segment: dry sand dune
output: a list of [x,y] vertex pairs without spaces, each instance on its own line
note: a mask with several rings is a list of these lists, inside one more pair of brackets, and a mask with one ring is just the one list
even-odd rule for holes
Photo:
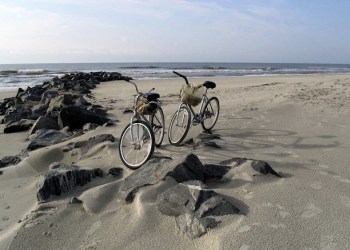
[[[267,161],[283,178],[258,174],[245,164],[230,171],[222,181],[207,183],[209,187],[240,209],[240,214],[223,216],[219,225],[199,238],[190,239],[179,230],[173,217],[162,215],[155,204],[158,195],[174,184],[171,180],[140,189],[132,203],[127,204],[123,201],[120,189],[124,179],[134,171],[123,166],[118,154],[118,142],[103,142],[83,153],[81,149],[63,151],[68,143],[87,139],[98,134],[111,134],[118,139],[131,114],[123,114],[123,110],[132,106],[133,86],[125,82],[114,81],[101,84],[92,92],[95,98],[89,101],[109,108],[108,115],[118,125],[110,127],[101,127],[68,141],[34,151],[18,165],[0,169],[0,249],[247,249],[350,249],[350,173],[349,169],[350,85],[350,75],[307,75],[299,76],[212,78],[218,87],[209,93],[219,98],[221,107],[219,120],[213,132],[221,138],[213,140],[220,148],[213,148],[197,142],[201,130],[200,126],[191,128],[188,138],[194,138],[194,143],[176,147],[169,144],[166,134],[162,147],[155,150],[155,156],[171,156],[174,160],[191,153],[196,154],[203,163],[217,163],[235,157]],[[108,175],[97,177],[86,185],[40,204],[36,200],[38,175],[47,171],[52,162],[72,163],[86,169],[101,168],[106,174],[111,167],[123,167],[123,176],[118,178]],[[140,90],[146,91],[153,87],[161,94],[167,127],[179,102],[178,93],[183,82],[179,79],[138,81]],[[12,134],[0,133],[1,157],[17,154],[27,146],[27,132]],[[83,203],[71,203],[72,197],[77,197]],[[200,83],[205,79],[193,78],[191,82]],[[0,101],[6,96],[14,93],[1,93]],[[1,132],[5,125],[0,125]]]

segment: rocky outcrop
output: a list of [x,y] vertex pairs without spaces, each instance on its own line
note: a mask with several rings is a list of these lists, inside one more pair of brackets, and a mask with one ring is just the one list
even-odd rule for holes
[[[87,94],[101,82],[115,80],[130,80],[130,77],[123,76],[119,73],[115,72],[97,72],[83,73],[77,73],[67,74],[61,77],[56,77],[39,85],[33,87],[29,87],[25,90],[19,89],[15,97],[5,99],[0,105],[0,115],[4,115],[2,122],[7,124],[4,133],[10,133],[28,130],[34,123],[29,124],[28,120],[36,120],[40,117],[44,116],[48,118],[54,118],[58,126],[58,119],[60,113],[61,125],[65,126],[68,125],[72,129],[81,129],[84,124],[88,122],[100,125],[108,121],[106,117],[106,111],[104,108],[92,105],[84,99],[83,95]],[[44,128],[54,128],[52,126]],[[74,120],[75,116],[79,118]],[[62,109],[66,109],[62,113]],[[68,121],[69,119],[75,121]],[[73,106],[76,108],[71,108]]]
[[102,170],[98,168],[90,170],[91,169],[80,169],[78,166],[55,162],[50,165],[50,170],[42,174],[39,178],[38,185],[37,198],[38,202],[44,202],[48,200],[52,196],[58,196],[64,193],[68,192],[72,190],[77,186],[82,186],[88,183],[94,178],[98,176],[100,177],[104,176]]
[[206,233],[208,228],[213,228],[220,223],[218,217],[225,215],[235,214],[239,213],[239,209],[235,207],[221,196],[212,190],[207,189],[206,185],[200,181],[189,181],[177,184],[177,185],[167,190],[158,196],[157,205],[159,210],[162,214],[175,217],[177,226],[190,238],[196,238]]
[[62,128],[67,126],[71,129],[82,129],[85,124],[88,123],[94,123],[100,125],[106,123],[109,119],[96,113],[92,112],[80,107],[74,106],[67,106],[69,107],[62,108],[59,113],[58,122],[59,127]]

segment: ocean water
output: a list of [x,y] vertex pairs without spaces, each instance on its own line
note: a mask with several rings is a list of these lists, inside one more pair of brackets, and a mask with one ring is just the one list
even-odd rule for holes
[[302,74],[315,74],[350,73],[350,64],[292,64],[270,63],[63,63],[59,64],[0,64],[0,91],[14,90],[20,87],[24,88],[40,84],[56,76],[61,76],[68,73],[79,72],[90,72],[103,71],[118,72],[125,76],[129,76],[135,79],[151,79],[172,78],[176,76],[171,72],[175,70],[189,77],[231,76],[260,76],[279,75]]

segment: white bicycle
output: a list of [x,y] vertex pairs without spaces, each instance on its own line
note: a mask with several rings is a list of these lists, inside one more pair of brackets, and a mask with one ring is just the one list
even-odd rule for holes
[[133,115],[130,122],[123,131],[120,138],[119,149],[119,155],[124,165],[132,169],[137,169],[150,159],[154,151],[155,146],[157,147],[161,146],[164,135],[165,123],[163,110],[161,108],[159,99],[160,95],[157,93],[150,93],[155,89],[153,88],[145,94],[139,91],[136,84],[130,80],[128,82],[134,85],[137,93],[134,98]]

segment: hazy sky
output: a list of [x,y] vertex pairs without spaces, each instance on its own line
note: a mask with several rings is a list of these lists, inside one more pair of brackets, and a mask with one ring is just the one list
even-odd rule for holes
[[0,0],[0,63],[79,62],[289,62],[322,63],[350,63],[350,0],[201,0],[86,0]]

